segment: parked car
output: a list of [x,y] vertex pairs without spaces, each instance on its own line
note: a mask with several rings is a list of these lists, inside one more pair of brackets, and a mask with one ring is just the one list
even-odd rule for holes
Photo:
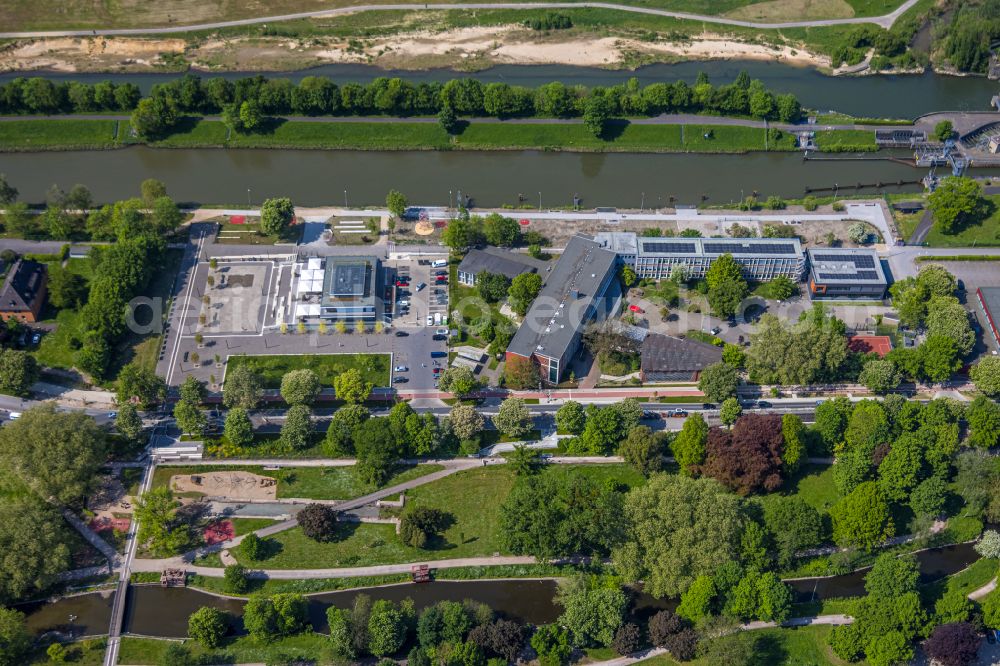
[[12,420],[16,420],[20,418],[22,414],[19,412],[10,412],[9,415],[9,419]]
[[400,330],[398,330],[393,334],[397,337],[408,337],[408,332]]
[[115,419],[117,416],[117,412],[113,411],[112,411],[108,413],[107,416],[110,419]]
[[444,270],[439,270],[434,272],[435,277],[436,276],[447,276],[448,272]]
[[702,408],[704,410],[713,410],[717,408],[716,404],[710,403],[703,403]]
[[396,372],[406,372],[408,371],[408,367],[404,365],[399,365],[394,367],[393,371]]
[[408,287],[409,285],[410,284],[406,281],[400,280],[397,279],[395,283],[396,288],[397,287]]
[[629,310],[634,313],[644,314],[645,311],[640,307],[634,304],[629,306]]
[[436,368],[433,368],[433,374],[436,375],[440,374],[442,371],[442,369],[438,367],[434,367]]
[[402,299],[398,301],[399,306],[404,307],[408,307],[410,303],[409,302],[409,301],[405,299]]
[[447,336],[449,332],[450,331],[446,328],[439,328],[434,332],[438,335],[443,335]]
[[429,315],[426,318],[426,326],[432,326],[433,324],[433,317]]
[[717,335],[721,332],[721,328],[717,327],[715,327],[710,330],[711,335]]
[[436,334],[431,337],[435,341],[446,341],[448,336],[440,334]]
[[[430,354],[431,358],[443,358],[447,357],[447,352],[441,351],[431,351]],[[440,368],[436,369],[440,371]]]
[[31,344],[34,345],[38,345],[41,339],[41,335],[39,332],[35,332],[32,336],[31,340]]
[[771,403],[767,401],[762,400],[757,402],[756,407],[764,409],[773,407]]
[[398,384],[407,383],[408,379],[405,377],[399,376],[397,376],[393,378],[393,382]]
[[658,414],[652,411],[644,410],[642,414],[642,419],[647,420],[654,420],[659,418]]
[[674,409],[667,412],[667,416],[671,418],[682,418],[688,416],[688,411],[681,409]]
[[418,292],[425,288],[427,286],[425,282],[420,282],[415,286],[415,290]]

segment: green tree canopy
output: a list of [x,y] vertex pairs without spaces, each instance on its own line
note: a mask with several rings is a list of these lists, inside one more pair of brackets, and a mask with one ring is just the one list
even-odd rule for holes
[[833,528],[833,538],[838,545],[846,547],[853,546],[870,551],[894,535],[895,529],[888,504],[875,482],[868,481],[860,484],[849,494],[837,502],[830,510]]
[[223,387],[223,402],[226,407],[241,407],[248,410],[256,408],[263,396],[263,380],[248,365],[239,364],[234,368],[230,367],[227,371]]
[[289,405],[309,405],[313,403],[320,392],[322,387],[318,376],[312,369],[302,368],[287,373],[282,377],[280,391],[281,395]]
[[734,366],[724,362],[720,362],[705,367],[700,376],[698,387],[708,399],[718,403],[735,396],[740,380],[738,371]]
[[264,201],[261,208],[261,229],[264,234],[274,237],[280,237],[294,220],[294,207],[290,199],[286,198],[271,198]]
[[[28,594],[44,590],[55,581],[58,574],[69,567],[70,562],[69,539],[62,519],[53,508],[34,499],[17,499],[0,502],[0,543],[4,544],[3,555],[0,559],[0,604],[8,604],[24,599]],[[0,615],[0,624],[9,619]],[[0,627],[0,636],[6,635],[6,631]]]
[[20,479],[43,499],[53,498],[62,504],[77,503],[88,491],[97,471],[106,461],[108,449],[106,434],[95,422],[93,418],[81,412],[61,412],[51,402],[26,410],[18,420],[10,422],[0,430],[0,468]]
[[348,403],[361,403],[367,400],[374,387],[371,382],[365,381],[360,371],[356,368],[351,368],[334,377],[334,390],[337,398]]
[[953,176],[944,178],[938,186],[928,197],[928,208],[933,216],[935,227],[944,234],[954,234],[970,224],[978,224],[989,213],[990,205],[983,195],[983,188],[977,179]]
[[714,480],[667,475],[656,475],[646,484],[631,491],[626,498],[624,511],[626,535],[624,543],[614,550],[613,559],[627,580],[644,580],[646,590],[655,597],[675,596],[684,592],[699,575],[712,575],[719,566],[737,557],[746,520],[740,499],[729,493]]

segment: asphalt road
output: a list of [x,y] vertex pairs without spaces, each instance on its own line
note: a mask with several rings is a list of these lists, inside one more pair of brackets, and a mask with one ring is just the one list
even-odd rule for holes
[[358,5],[342,8],[245,19],[163,27],[46,31],[0,32],[0,38],[10,39],[50,37],[80,37],[98,35],[151,35],[174,34],[313,18],[323,18],[372,11],[440,10],[511,9],[535,10],[542,9],[568,9],[591,8],[615,10],[723,25],[764,29],[801,28],[873,23],[885,28],[891,27],[900,16],[916,4],[918,0],[907,0],[894,11],[880,17],[853,17],[849,18],[765,23],[725,18],[721,16],[703,15],[612,3],[598,2],[478,3],[431,4],[417,3],[373,5]]

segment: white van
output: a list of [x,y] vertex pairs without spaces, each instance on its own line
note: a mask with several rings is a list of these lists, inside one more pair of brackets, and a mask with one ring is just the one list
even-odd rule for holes
[[9,417],[10,420],[16,420],[21,417],[22,414],[19,412],[10,412]]
[[442,268],[447,266],[449,261],[445,260],[436,260],[431,263],[432,268]]
[[439,313],[435,313],[434,316],[434,325],[438,327],[441,323],[441,314]]

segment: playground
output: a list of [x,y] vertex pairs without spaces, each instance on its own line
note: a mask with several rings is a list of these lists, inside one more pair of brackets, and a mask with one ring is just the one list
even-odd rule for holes
[[235,501],[272,501],[276,499],[277,491],[277,482],[274,478],[243,471],[212,471],[194,474],[175,475],[170,478],[169,486],[172,491],[190,496],[197,495],[208,497],[217,497]]

